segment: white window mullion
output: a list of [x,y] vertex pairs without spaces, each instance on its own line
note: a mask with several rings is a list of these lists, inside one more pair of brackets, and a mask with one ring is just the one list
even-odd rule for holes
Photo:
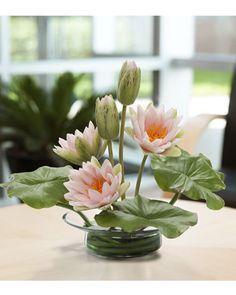
[[10,33],[9,29],[10,23],[10,17],[8,16],[1,16],[1,27],[0,34],[1,54],[1,68],[2,68],[1,72],[2,80],[6,82],[8,82],[10,79],[9,67],[10,61]]
[[[0,37],[1,50],[0,51],[1,54],[0,59],[1,69],[0,73],[1,77],[4,82],[9,82],[11,76],[9,71],[10,59],[10,27],[9,29],[10,23],[10,16],[1,16],[0,19],[1,24]],[[10,172],[9,166],[4,155],[4,152],[2,146],[0,149],[1,159],[0,164],[2,172],[1,178],[1,182],[5,182],[9,180],[8,179]],[[1,201],[2,206],[6,206],[15,204],[19,203],[18,199],[14,198],[8,198],[6,193],[4,190],[3,194],[3,198]]]
[[175,57],[186,58],[192,58],[194,51],[194,16],[161,16],[160,21],[160,58],[164,65],[164,66],[160,73],[160,103],[165,104],[167,108],[174,107],[186,118],[188,115],[188,109],[189,103],[192,93],[192,88],[193,70],[190,68],[176,68],[172,67],[171,62]]
[[[93,51],[95,55],[104,54],[110,55],[114,52],[116,44],[115,43],[115,16],[107,17],[97,16],[93,16]],[[114,83],[114,71],[109,72],[106,68],[104,71],[98,72],[94,74],[93,87],[96,92],[105,91],[112,88]]]

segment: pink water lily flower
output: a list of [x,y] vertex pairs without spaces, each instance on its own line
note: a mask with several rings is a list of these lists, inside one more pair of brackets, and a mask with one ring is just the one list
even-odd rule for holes
[[106,148],[106,142],[100,136],[97,129],[94,125],[90,120],[89,126],[84,129],[83,133],[76,129],[74,134],[67,133],[66,139],[59,138],[59,142],[60,146],[55,146],[53,150],[54,152],[64,159],[72,163],[80,165],[82,164],[82,162],[90,160],[93,155],[99,159],[103,154]]
[[165,113],[164,106],[155,107],[151,104],[144,110],[139,104],[136,112],[132,109],[130,109],[132,124],[132,128],[127,128],[127,133],[132,136],[134,140],[138,143],[145,153],[156,153],[160,154],[169,150],[177,143],[181,134],[181,129],[179,125],[181,118],[177,117],[177,113],[175,109],[171,109]]
[[121,171],[121,165],[119,164],[113,167],[112,166],[109,160],[105,160],[101,166],[98,160],[93,156],[91,162],[84,162],[82,166],[79,170],[72,169],[69,177],[69,181],[64,183],[69,192],[64,195],[64,198],[69,201],[69,204],[74,207],[75,210],[85,210],[89,209],[100,208],[113,203],[115,201],[122,195],[123,195],[128,188],[130,184],[126,182],[122,184],[121,183],[122,176]]

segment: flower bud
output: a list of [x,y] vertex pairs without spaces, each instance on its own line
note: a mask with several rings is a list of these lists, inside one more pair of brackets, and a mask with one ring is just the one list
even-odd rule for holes
[[140,88],[141,74],[140,68],[138,68],[134,61],[130,61],[130,62],[126,61],[123,65],[120,72],[118,84],[117,95],[119,101],[124,105],[128,105],[133,104],[138,95],[139,89]]
[[118,112],[115,101],[111,95],[107,95],[101,99],[97,98],[95,112],[96,122],[100,136],[105,139],[110,140],[117,138],[119,134],[119,117]]

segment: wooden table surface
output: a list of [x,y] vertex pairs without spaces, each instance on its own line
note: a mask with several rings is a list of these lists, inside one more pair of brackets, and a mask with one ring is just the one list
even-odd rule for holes
[[207,209],[203,203],[187,201],[179,201],[178,205],[183,208],[197,212],[199,216],[199,224],[190,229],[177,239],[169,239],[163,238],[163,244],[160,250],[153,255],[148,255],[144,257],[124,260],[110,260],[98,258],[88,254],[83,244],[84,236],[83,232],[64,223],[61,217],[66,210],[56,207],[48,209],[36,210],[23,205],[17,205],[0,209],[0,280],[7,280],[236,280],[236,210],[231,208],[224,208],[217,212]]

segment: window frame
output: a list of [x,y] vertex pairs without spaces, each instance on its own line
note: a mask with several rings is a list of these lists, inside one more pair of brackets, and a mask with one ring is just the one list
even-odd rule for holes
[[[11,50],[10,45],[10,16],[0,16],[0,42],[1,46],[0,55],[0,75],[3,81],[7,82],[10,81],[12,75],[16,75],[31,74],[35,75],[48,74],[58,74],[65,71],[91,73],[98,77],[98,73],[109,71],[118,72],[124,59],[136,60],[143,71],[151,71],[153,74],[153,89],[152,98],[154,103],[157,104],[160,96],[160,80],[162,84],[164,80],[160,78],[167,67],[174,70],[183,69],[203,69],[212,70],[233,71],[236,61],[236,55],[210,54],[194,54],[191,56],[184,57],[180,56],[171,56],[166,58],[160,51],[160,45],[169,36],[165,36],[162,28],[163,22],[171,22],[171,17],[165,17],[153,16],[153,55],[125,55],[103,54],[95,54],[93,53],[91,57],[85,58],[65,60],[66,59],[41,60],[30,62],[12,62],[10,54]],[[98,17],[94,17],[95,21],[100,19]],[[92,36],[93,40],[94,37],[98,38],[99,36]]]

